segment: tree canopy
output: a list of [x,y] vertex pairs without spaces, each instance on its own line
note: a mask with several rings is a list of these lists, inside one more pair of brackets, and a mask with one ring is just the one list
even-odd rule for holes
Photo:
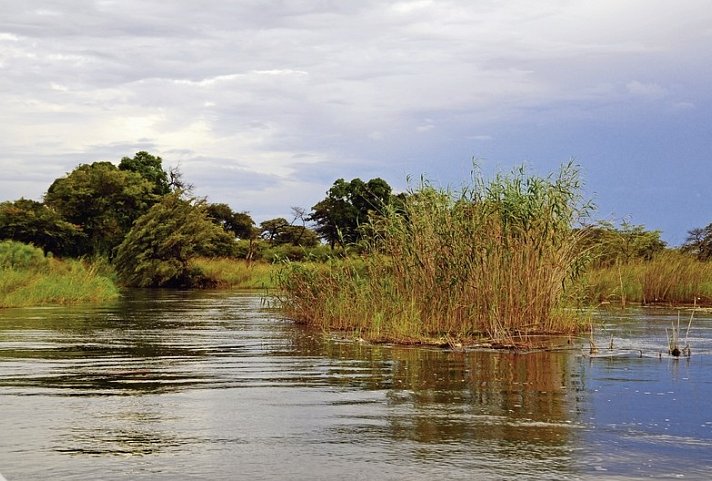
[[712,222],[705,227],[701,228],[695,228],[688,231],[688,236],[682,247],[682,251],[691,253],[701,260],[708,260],[712,259]]
[[312,213],[308,218],[316,224],[315,230],[319,236],[328,242],[332,247],[337,243],[343,245],[356,242],[362,238],[362,232],[360,226],[367,221],[372,213],[380,213],[391,200],[391,187],[384,179],[376,178],[363,182],[359,177],[348,182],[343,179],[337,179],[327,193],[327,197],[312,207]]
[[590,250],[597,265],[602,266],[609,266],[619,263],[625,263],[637,259],[651,260],[656,254],[664,250],[666,243],[660,239],[661,232],[656,230],[648,231],[642,226],[624,222],[618,228],[609,222],[601,222],[596,225],[586,228],[583,239],[585,247]]
[[226,203],[213,203],[207,205],[207,214],[212,221],[240,239],[250,239],[255,237],[256,233],[254,225],[254,221],[248,213],[244,212],[234,212]]
[[120,162],[118,168],[123,171],[131,171],[139,174],[154,185],[153,193],[157,195],[164,195],[170,193],[170,186],[168,174],[162,167],[162,161],[161,157],[152,155],[145,151],[140,151],[135,154],[133,158],[127,157],[123,157]]
[[111,162],[96,162],[91,164],[82,164],[65,177],[55,180],[45,195],[45,203],[59,213],[65,220],[80,227],[86,236],[86,241],[78,246],[79,254],[91,254],[110,255],[112,251],[122,240],[135,220],[159,199],[154,192],[155,185],[141,175],[132,171],[120,170]]
[[0,203],[0,239],[8,239],[35,245],[43,249],[45,253],[50,252],[59,256],[70,256],[78,254],[76,246],[82,243],[84,235],[80,227],[64,220],[55,210],[40,202],[22,198],[16,201]]
[[203,280],[201,272],[191,268],[189,261],[196,256],[214,254],[223,244],[233,242],[233,236],[214,223],[208,218],[206,202],[202,200],[180,198],[180,193],[172,193],[165,196],[145,214],[139,218],[118,248],[114,263],[119,277],[126,285],[140,287],[189,286],[200,285]]

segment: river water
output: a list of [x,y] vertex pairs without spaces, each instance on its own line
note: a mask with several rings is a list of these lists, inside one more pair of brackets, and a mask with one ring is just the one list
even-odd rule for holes
[[595,312],[597,354],[574,341],[574,349],[551,352],[454,351],[372,345],[329,338],[280,319],[256,293],[216,292],[132,291],[114,305],[95,308],[0,309],[0,472],[8,480],[262,480],[603,479],[711,479],[712,473],[712,315],[698,311],[687,334],[688,312],[682,311],[681,329],[693,351],[690,359],[667,356],[665,328],[677,322],[678,312],[658,309]]

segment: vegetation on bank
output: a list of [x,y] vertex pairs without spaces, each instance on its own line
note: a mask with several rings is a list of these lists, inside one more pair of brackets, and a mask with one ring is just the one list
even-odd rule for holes
[[587,270],[568,295],[571,304],[588,306],[592,305],[611,304],[624,307],[631,304],[700,305],[712,305],[712,263],[700,260],[677,250],[667,250],[658,254],[650,260],[636,259],[623,264],[593,267]]
[[90,262],[74,259],[61,260],[46,256],[41,249],[15,241],[1,241],[0,246],[0,307],[19,307],[58,304],[97,303],[110,301],[118,297],[119,291],[110,275],[111,270],[101,261]]
[[206,279],[216,288],[257,289],[277,289],[277,275],[280,265],[263,262],[250,262],[240,259],[199,257],[191,260],[191,266],[199,270]]
[[310,211],[293,206],[290,216],[265,220],[257,225],[248,213],[195,197],[177,169],[164,170],[161,158],[141,151],[115,165],[109,162],[84,163],[51,184],[42,202],[24,199],[0,203],[0,238],[37,246],[14,247],[13,262],[0,267],[0,306],[99,301],[117,296],[117,286],[279,288],[283,309],[290,318],[326,329],[348,329],[373,338],[407,339],[484,337],[507,343],[517,336],[575,330],[577,319],[570,307],[614,303],[712,304],[712,225],[691,230],[681,249],[668,249],[658,233],[629,223],[581,222],[589,210],[581,201],[576,170],[569,164],[557,176],[540,178],[521,171],[486,182],[480,178],[459,193],[437,189],[425,183],[413,191],[395,194],[385,180],[338,179]]
[[426,184],[408,195],[400,206],[387,208],[371,220],[366,249],[368,253],[360,262],[335,262],[323,269],[294,265],[284,273],[280,284],[283,289],[282,306],[290,318],[325,329],[354,330],[369,338],[407,339],[448,337],[462,339],[485,337],[495,342],[510,344],[518,337],[539,333],[568,332],[576,330],[578,322],[576,314],[563,312],[562,297],[565,289],[580,273],[586,261],[582,230],[573,227],[588,211],[580,199],[578,173],[572,165],[567,165],[554,177],[528,176],[521,170],[509,176],[499,176],[489,182],[478,179],[470,186],[457,193],[434,188]]

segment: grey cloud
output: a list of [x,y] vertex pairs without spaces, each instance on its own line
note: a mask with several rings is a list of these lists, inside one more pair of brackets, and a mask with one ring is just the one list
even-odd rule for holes
[[[143,149],[162,155],[169,164],[180,163],[195,184],[208,193],[212,187],[228,198],[231,187],[266,191],[271,203],[282,200],[275,189],[284,187],[307,196],[320,196],[335,178],[354,176],[399,178],[424,171],[446,170],[426,158],[439,149],[452,149],[436,158],[470,156],[455,139],[485,133],[493,139],[479,144],[500,149],[509,125],[555,125],[581,119],[604,123],[634,94],[651,98],[664,90],[663,107],[680,115],[704,109],[712,67],[699,61],[708,50],[711,13],[703,0],[694,0],[673,6],[662,0],[575,2],[548,0],[543,2],[397,1],[369,0],[356,2],[288,0],[205,1],[181,0],[28,0],[4,4],[0,29],[0,166],[20,165],[18,172],[34,169],[33,158],[62,172],[83,161],[115,160]],[[50,176],[41,166],[41,177],[27,176],[35,183]]]

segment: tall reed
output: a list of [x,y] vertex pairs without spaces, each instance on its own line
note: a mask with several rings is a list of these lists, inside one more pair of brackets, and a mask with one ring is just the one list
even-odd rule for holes
[[284,289],[283,307],[289,317],[328,329],[356,330],[367,336],[405,339],[441,336],[460,338],[484,336],[499,342],[510,342],[514,336],[531,333],[568,331],[575,328],[575,319],[559,311],[563,290],[580,271],[585,259],[580,245],[581,233],[572,227],[587,212],[588,206],[581,203],[577,169],[569,163],[557,175],[544,178],[528,175],[521,169],[509,175],[500,175],[488,182],[477,176],[470,185],[457,192],[435,188],[425,182],[409,194],[402,206],[390,208],[370,224],[369,253],[361,263],[333,262],[320,270],[295,265],[283,273],[281,285]]
[[669,250],[657,255],[650,261],[638,260],[607,267],[591,269],[579,280],[574,291],[578,299],[588,303],[615,303],[624,304],[630,302],[648,304],[661,303],[678,305],[683,304],[712,304],[712,262],[699,260],[687,254],[674,250]]
[[0,244],[0,307],[20,307],[56,304],[97,303],[110,301],[118,297],[119,292],[111,277],[105,261],[98,259],[92,261],[71,259],[63,260],[45,257],[41,249],[17,242],[5,241]]

